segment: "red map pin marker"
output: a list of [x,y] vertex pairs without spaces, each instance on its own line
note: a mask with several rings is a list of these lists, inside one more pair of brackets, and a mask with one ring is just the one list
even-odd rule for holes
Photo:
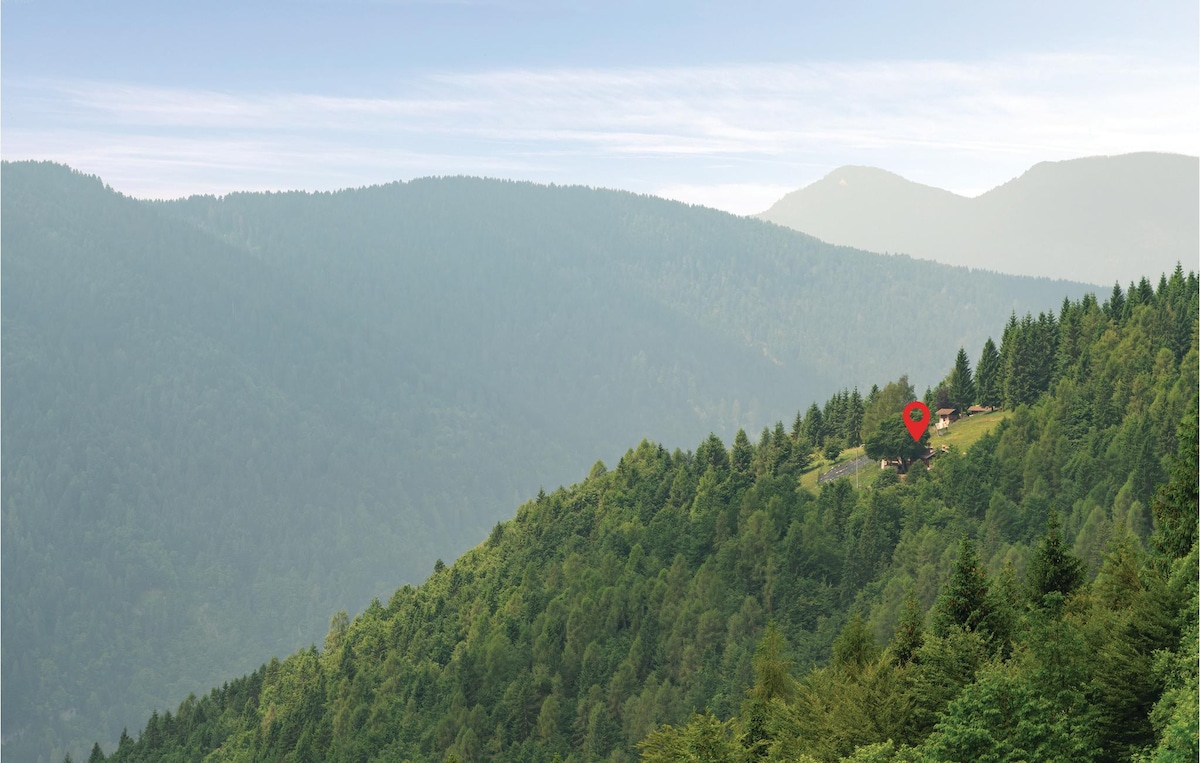
[[[904,423],[914,440],[919,440],[926,431],[930,422],[930,412],[928,406],[922,402],[918,401],[914,401],[905,406],[902,414]],[[919,421],[914,421],[912,417],[913,411],[920,411],[922,416]]]

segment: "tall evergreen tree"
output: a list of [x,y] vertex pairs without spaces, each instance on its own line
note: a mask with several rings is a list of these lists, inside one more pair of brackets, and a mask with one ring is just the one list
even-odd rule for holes
[[741,477],[746,477],[750,475],[752,470],[752,464],[755,454],[755,450],[743,429],[739,429],[735,436],[730,456],[731,465],[733,472]]
[[865,412],[865,407],[863,399],[856,386],[849,397],[847,436],[847,445],[854,446],[861,444],[862,440],[862,425]]
[[804,417],[805,434],[810,442],[817,447],[823,445],[825,437],[825,429],[824,418],[820,407],[814,402],[810,406]]
[[794,475],[793,446],[791,439],[787,435],[781,421],[777,422],[773,433],[770,460],[770,472],[774,475]]
[[1084,565],[1064,544],[1057,515],[1052,513],[1049,522],[1048,531],[1034,553],[1026,577],[1032,603],[1040,606],[1048,594],[1058,594],[1064,597],[1073,592],[1084,581]]
[[956,628],[972,631],[986,630],[986,624],[990,616],[989,587],[987,577],[980,563],[975,542],[964,536],[960,543],[958,554],[950,581],[936,603],[933,620],[934,632],[943,638]]
[[751,758],[758,759],[765,757],[771,742],[772,736],[768,728],[770,706],[773,700],[791,701],[795,693],[795,684],[792,674],[793,662],[787,657],[788,647],[785,637],[773,620],[767,626],[753,658],[755,681],[743,706],[743,716],[746,729],[744,744]]
[[1139,282],[1137,287],[1139,304],[1148,304],[1154,299],[1154,289],[1147,277],[1143,276]]
[[1113,320],[1123,320],[1125,313],[1125,298],[1120,286],[1119,282],[1114,284],[1110,297],[1103,306],[1103,310],[1106,316]]
[[1035,395],[1048,390],[1054,380],[1054,361],[1056,357],[1059,340],[1059,326],[1053,311],[1039,313],[1036,325],[1037,327],[1033,344],[1036,367],[1035,382]]
[[1012,408],[1032,402],[1040,392],[1048,387],[1050,380],[1050,366],[1057,346],[1048,346],[1050,329],[1043,313],[1036,322],[1028,312],[1018,325],[1010,329],[1006,328],[1001,354],[1004,360],[1003,398],[1005,407]]
[[857,673],[878,657],[879,649],[872,634],[861,616],[856,613],[850,618],[833,644],[833,665],[849,673]]
[[1180,424],[1178,432],[1178,453],[1173,457],[1168,482],[1157,491],[1151,505],[1156,527],[1152,540],[1153,548],[1167,559],[1176,559],[1184,557],[1195,547],[1197,540],[1197,505],[1200,500],[1197,475],[1200,471],[1200,455],[1198,449],[1198,403],[1194,399]]
[[958,409],[961,413],[965,413],[976,398],[976,387],[974,378],[965,349],[960,347],[957,354],[954,367],[948,381],[948,392],[950,405]]
[[1000,355],[993,340],[989,337],[984,344],[980,359],[976,367],[977,375],[977,394],[976,398],[980,406],[995,407],[1000,405],[1002,398],[1000,382]]
[[900,665],[906,665],[913,661],[924,641],[923,626],[924,614],[914,594],[910,591],[905,599],[903,610],[892,639],[892,648],[895,659]]

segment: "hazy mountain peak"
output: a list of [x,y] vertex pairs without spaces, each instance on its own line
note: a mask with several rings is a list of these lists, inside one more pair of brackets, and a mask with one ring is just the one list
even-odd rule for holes
[[1079,278],[1099,284],[1125,283],[1147,271],[1170,271],[1177,261],[1193,262],[1200,243],[1200,162],[1196,157],[1148,152],[1037,163],[1021,175],[972,199],[920,184],[879,168],[851,166],[838,168],[815,183],[788,194],[758,217],[803,231],[831,243],[884,252],[900,252],[945,263],[1010,273],[1058,278]]

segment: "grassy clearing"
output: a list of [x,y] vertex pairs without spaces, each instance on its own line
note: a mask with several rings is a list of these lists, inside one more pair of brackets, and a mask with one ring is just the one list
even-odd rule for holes
[[[939,449],[944,445],[949,446],[961,453],[967,450],[982,437],[992,430],[1011,415],[1011,411],[999,411],[988,414],[980,414],[954,422],[944,436],[933,432],[930,438],[931,447]],[[814,492],[818,491],[817,480],[819,475],[828,471],[837,465],[851,461],[863,453],[862,448],[850,448],[842,451],[837,458],[831,461],[815,453],[810,466],[800,477],[800,486]],[[868,486],[874,482],[881,472],[875,465],[863,469],[859,475],[860,486]]]
[[1011,416],[1011,412],[1006,410],[985,414],[979,414],[952,423],[949,429],[945,435],[940,435],[935,432],[930,437],[931,446],[938,449],[943,445],[949,445],[961,453],[967,450],[984,435],[993,430],[1002,421]]

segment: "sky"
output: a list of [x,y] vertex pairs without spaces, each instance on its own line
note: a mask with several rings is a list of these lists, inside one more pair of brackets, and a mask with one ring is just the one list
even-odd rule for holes
[[51,159],[99,176],[119,191],[146,199],[249,190],[330,190],[431,176],[470,175],[617,188],[750,214],[845,164],[878,166],[919,182],[974,196],[1017,176],[1039,161],[1142,151],[1200,154],[1200,11],[1190,2],[919,2],[759,3],[500,0],[336,0],[81,2],[7,0],[0,8],[0,153],[6,160]]

